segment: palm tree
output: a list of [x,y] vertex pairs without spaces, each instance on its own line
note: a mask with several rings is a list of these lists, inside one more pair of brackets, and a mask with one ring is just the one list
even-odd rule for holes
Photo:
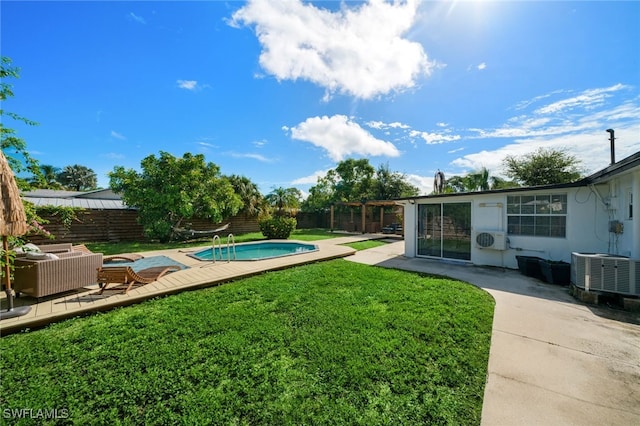
[[498,177],[494,176],[490,178],[491,184],[491,189],[501,189],[512,188],[520,186],[518,183],[510,180],[508,180]]
[[300,206],[302,195],[300,191],[296,188],[285,188],[279,187],[275,189],[265,197],[267,201],[271,206],[276,208],[276,215],[280,216],[284,216],[285,214],[294,215]]
[[489,176],[489,172],[487,168],[483,167],[479,170],[471,173],[466,176],[466,188],[468,192],[477,191],[486,191],[490,189]]
[[247,214],[253,216],[257,216],[262,212],[265,201],[256,184],[254,183],[248,178],[244,176],[232,175],[228,178],[236,194],[239,195],[243,203],[242,211]]
[[443,192],[448,193],[466,192],[466,184],[465,177],[460,176],[456,175],[446,180],[444,190]]
[[61,173],[58,174],[58,181],[68,188],[77,191],[83,191],[92,190],[97,188],[97,178],[95,173],[93,170],[81,165],[75,165],[71,166],[66,166]]
[[485,191],[489,190],[510,188],[520,186],[515,182],[494,176],[490,176],[489,170],[484,167],[465,176],[454,176],[447,180],[445,188],[445,192],[464,192]]
[[57,180],[60,170],[59,168],[52,165],[43,165],[45,164],[39,166],[44,180],[45,188],[50,189],[62,189],[62,184]]

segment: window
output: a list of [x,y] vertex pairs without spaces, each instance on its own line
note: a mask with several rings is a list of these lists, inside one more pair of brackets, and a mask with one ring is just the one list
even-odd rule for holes
[[507,196],[507,233],[513,235],[519,235],[564,238],[566,234],[567,194],[556,194],[548,195],[514,196]]
[[632,221],[633,217],[633,193],[631,189],[629,189],[625,192],[627,192],[627,219]]

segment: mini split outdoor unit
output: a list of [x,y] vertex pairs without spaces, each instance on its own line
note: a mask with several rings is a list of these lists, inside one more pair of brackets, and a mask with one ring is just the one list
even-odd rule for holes
[[475,244],[477,248],[485,249],[502,250],[507,250],[507,240],[505,232],[491,231],[476,231],[475,238]]

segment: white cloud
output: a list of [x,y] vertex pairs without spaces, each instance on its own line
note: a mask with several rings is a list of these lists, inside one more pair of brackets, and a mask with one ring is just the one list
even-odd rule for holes
[[106,153],[101,156],[108,159],[120,160],[126,158],[125,155],[116,153]]
[[386,127],[385,123],[381,121],[370,121],[366,123],[366,125],[372,128],[380,130]]
[[[589,174],[608,166],[610,162],[610,145],[608,141],[609,134],[601,129],[585,133],[581,133],[569,135],[560,135],[553,137],[517,139],[513,142],[494,150],[485,150],[463,156],[454,160],[452,164],[468,171],[486,167],[495,175],[504,176],[502,161],[506,156],[510,155],[518,157],[532,152],[539,148],[560,149],[565,150],[580,160],[585,173]],[[616,157],[617,161],[634,153],[640,151],[640,142],[637,137],[640,132],[640,122],[627,128],[620,128],[616,130]]]
[[335,93],[351,95],[357,98],[366,99],[414,87],[420,77],[429,75],[438,64],[429,60],[421,45],[403,37],[412,27],[416,18],[417,1],[395,2],[372,1],[352,7],[346,2],[342,3],[340,10],[332,12],[298,0],[253,0],[234,13],[229,24],[235,27],[253,26],[262,48],[259,60],[263,70],[281,80],[308,80],[326,89],[325,100]]
[[[465,139],[508,139],[507,143],[501,147],[468,154],[454,160],[451,164],[467,171],[486,167],[494,174],[503,176],[502,160],[508,155],[520,156],[534,151],[538,148],[563,149],[581,160],[585,173],[591,173],[607,166],[610,161],[608,135],[604,129],[613,128],[616,132],[616,159],[619,160],[640,150],[640,141],[637,137],[640,133],[640,99],[631,87],[621,84],[617,84],[609,87],[588,89],[577,94],[564,90],[557,90],[520,103],[515,107],[521,114],[507,120],[502,126],[494,129],[468,129],[469,135],[464,135]],[[547,104],[532,107],[544,100]]]
[[404,129],[408,129],[410,126],[407,125],[399,122],[393,122],[388,124],[389,127],[394,128]]
[[540,95],[533,98],[529,100],[522,101],[515,105],[514,109],[518,110],[523,109],[534,103],[552,96],[564,93],[566,92],[562,90],[557,90],[546,94]]
[[177,80],[177,83],[178,87],[183,89],[190,90],[196,90],[198,87],[198,82],[194,80]]
[[401,154],[392,143],[375,138],[358,124],[346,116],[342,115],[335,115],[331,117],[312,117],[290,129],[292,138],[310,143],[325,150],[331,159],[335,161],[340,161],[351,155],[370,156],[381,156],[396,157]]
[[380,121],[370,121],[366,123],[367,126],[378,130],[389,129],[389,128],[394,129],[409,129],[410,127],[409,125],[398,122],[387,123]]
[[111,137],[121,140],[126,140],[127,138],[123,135],[113,130],[111,132]]
[[293,185],[316,185],[319,178],[324,178],[331,169],[326,170],[319,170],[310,175],[296,179],[290,183]]
[[455,134],[450,134],[449,132],[441,133],[435,133],[423,131],[414,131],[409,132],[411,137],[419,137],[423,139],[428,145],[435,144],[440,144],[460,140],[462,136]]
[[476,68],[481,71],[486,69],[487,66],[486,63],[482,62],[484,63],[478,64]]
[[433,182],[434,178],[433,176],[429,177],[422,176],[414,174],[406,174],[405,179],[411,184],[419,188],[419,195],[426,195],[430,194],[433,190]]
[[229,155],[235,158],[247,158],[256,160],[261,162],[270,163],[274,161],[274,160],[266,157],[260,154],[252,153],[238,153],[233,152],[229,153]]
[[138,16],[132,12],[130,12],[128,16],[128,18],[137,22],[141,24],[146,24],[146,20],[142,17]]
[[206,148],[217,148],[218,146],[214,144],[207,142],[201,141],[197,141],[199,142],[195,142],[199,145]]
[[[472,134],[468,138],[536,138],[588,133],[616,125],[623,125],[629,121],[637,120],[640,115],[640,108],[635,101],[624,101],[608,108],[607,102],[616,92],[629,87],[619,84],[606,88],[599,88],[586,90],[577,95],[551,102],[546,105],[541,106],[529,113],[525,113],[511,118],[502,126],[494,129],[468,129]],[[539,96],[530,101],[519,103],[518,110],[551,96],[551,94]],[[566,91],[554,91],[553,95],[566,94]]]
[[606,98],[610,97],[612,93],[625,88],[626,86],[618,84],[610,87],[586,90],[577,96],[559,101],[545,106],[535,111],[537,114],[558,113],[567,110],[571,110],[577,108],[582,108],[591,109],[595,107],[603,105]]

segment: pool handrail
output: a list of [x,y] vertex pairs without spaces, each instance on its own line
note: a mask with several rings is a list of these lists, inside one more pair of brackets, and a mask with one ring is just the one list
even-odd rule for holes
[[231,260],[231,248],[233,248],[233,260],[236,260],[236,247],[235,238],[234,236],[231,232],[227,237],[227,252],[228,262],[232,261]]
[[215,251],[216,245],[216,240],[217,238],[219,244],[218,245],[220,256],[221,261],[222,259],[222,243],[220,238],[218,235],[214,235],[213,239],[212,240],[212,258],[214,265],[216,262],[216,255]]

